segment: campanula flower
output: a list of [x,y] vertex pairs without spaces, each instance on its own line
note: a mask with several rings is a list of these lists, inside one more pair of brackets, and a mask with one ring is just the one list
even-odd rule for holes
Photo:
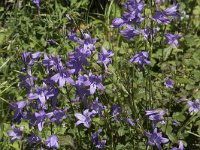
[[170,141],[168,140],[170,139],[164,138],[162,137],[162,133],[158,133],[157,130],[157,128],[155,128],[153,132],[154,133],[146,132],[145,133],[148,138],[148,145],[150,145],[155,146],[153,145],[158,146],[156,147],[160,150],[162,150],[161,143],[165,143],[164,144]]
[[161,110],[157,109],[153,109],[153,110],[144,111],[146,112],[146,116],[148,116],[149,120],[152,120],[153,122],[153,127],[155,127],[158,122],[162,124],[164,124],[165,123],[163,119],[165,118],[163,116],[166,114],[167,110],[168,109]]
[[30,134],[31,135],[26,138],[28,144],[30,145],[34,143],[40,143],[41,142],[41,138],[37,135],[35,133],[31,132]]
[[197,113],[200,109],[200,106],[199,99],[198,100],[197,98],[195,102],[189,101],[187,102],[190,108],[189,107],[189,112],[193,112]]
[[164,84],[166,87],[167,88],[173,88],[174,83],[175,82],[169,79],[166,79],[164,83]]
[[174,147],[170,150],[184,150],[184,146],[182,141],[180,139],[179,143],[179,147],[178,148]]
[[105,70],[107,71],[108,66],[111,62],[110,56],[111,58],[114,54],[111,50],[107,50],[104,48],[102,48],[102,53],[100,53],[98,54],[98,58],[97,63],[103,63],[104,65]]
[[167,40],[169,45],[170,45],[174,48],[177,48],[178,46],[178,40],[182,37],[177,34],[173,35],[173,34],[166,33],[168,34],[165,34],[165,36]]
[[39,10],[40,7],[40,0],[32,0],[32,2],[36,5]]
[[148,52],[138,52],[138,53],[134,55],[135,56],[131,58],[130,61],[131,63],[135,63],[138,64],[138,70],[141,71],[141,70],[144,64],[145,65],[151,65],[151,62],[147,60],[148,58]]
[[102,115],[102,111],[106,109],[106,106],[103,106],[101,102],[100,104],[98,101],[98,96],[91,105],[90,108],[96,112],[96,114]]
[[94,113],[95,115],[95,111],[93,111],[89,112],[89,109],[86,109],[83,113],[83,114],[76,113],[75,116],[78,120],[76,123],[77,127],[79,124],[83,124],[86,128],[90,128],[90,125],[92,121],[91,117]]
[[135,124],[130,117],[127,117],[127,122],[133,127],[135,127]]
[[12,143],[14,143],[15,140],[22,140],[22,136],[24,127],[22,127],[16,128],[13,124],[12,129],[13,130],[8,132],[8,136],[12,137],[11,142]]
[[102,131],[100,128],[98,131],[92,134],[92,142],[95,147],[99,149],[103,149],[105,147],[106,141],[107,140],[101,140],[100,142],[99,138],[99,134],[100,135]]
[[54,134],[52,135],[48,138],[45,140],[46,146],[49,148],[59,148],[58,139],[56,135]]
[[55,122],[56,125],[60,125],[58,124],[63,120],[67,118],[66,113],[67,109],[66,107],[63,111],[59,109],[55,110],[51,113],[46,114],[50,116],[47,117],[51,119],[50,120],[51,122]]
[[112,115],[116,121],[120,121],[120,115],[122,111],[121,107],[117,104],[113,104],[115,105],[112,105]]
[[20,102],[13,103],[11,106],[11,107],[14,111],[14,120],[18,122],[20,122],[20,120],[23,116],[22,109],[25,107],[26,103],[25,101],[18,101]]

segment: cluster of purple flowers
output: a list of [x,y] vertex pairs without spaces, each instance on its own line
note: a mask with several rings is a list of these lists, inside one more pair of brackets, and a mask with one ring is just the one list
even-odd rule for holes
[[[63,63],[62,59],[58,56],[49,55],[45,53],[37,52],[34,53],[30,52],[23,52],[22,56],[23,62],[22,70],[24,73],[20,74],[21,83],[19,84],[19,88],[25,88],[28,97],[20,101],[11,103],[11,106],[14,112],[13,123],[19,123],[23,120],[28,122],[31,130],[30,136],[27,137],[27,143],[30,145],[34,143],[42,143],[42,138],[36,133],[43,131],[45,127],[51,124],[51,128],[54,126],[59,126],[67,117],[66,113],[68,108],[64,106],[59,108],[58,102],[58,97],[63,88],[70,86],[73,86],[76,94],[73,101],[83,100],[81,101],[85,104],[83,114],[75,113],[74,115],[77,120],[76,125],[82,124],[86,127],[89,128],[92,122],[92,117],[97,116],[101,117],[103,114],[102,112],[107,108],[102,103],[98,102],[98,96],[89,106],[87,98],[96,94],[98,90],[103,92],[105,88],[103,84],[104,75],[96,75],[91,72],[88,73],[87,67],[91,67],[89,61],[92,56],[92,54],[96,52],[95,47],[96,40],[91,38],[91,36],[87,33],[84,34],[82,39],[72,32],[67,39],[77,42],[78,45],[73,52],[69,52],[67,61]],[[102,52],[98,53],[99,57],[96,63],[103,64],[104,68],[103,71],[107,71],[109,63],[111,65],[111,57],[114,55],[112,51],[102,48]],[[12,131],[7,134],[12,137],[12,143],[16,140],[22,140],[23,127],[17,128],[13,125]],[[57,135],[52,133],[44,142],[48,148],[59,148]],[[42,76],[38,77],[39,72],[45,72]],[[39,5],[39,1],[34,1],[34,3]]]

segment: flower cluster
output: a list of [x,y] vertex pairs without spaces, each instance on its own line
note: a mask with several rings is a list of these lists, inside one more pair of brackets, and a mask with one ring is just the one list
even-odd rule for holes
[[[78,44],[74,51],[68,53],[68,57],[63,64],[61,56],[53,56],[53,55],[40,52],[23,52],[22,55],[23,62],[22,71],[24,72],[19,75],[21,82],[18,88],[23,88],[27,93],[27,97],[20,101],[11,103],[11,107],[14,112],[13,123],[19,123],[23,120],[28,122],[31,131],[26,140],[29,145],[36,143],[45,143],[48,148],[59,148],[57,135],[53,134],[53,130],[46,140],[42,141],[43,138],[39,136],[38,132],[42,132],[50,125],[51,131],[54,126],[58,126],[67,119],[67,112],[69,104],[59,107],[59,100],[63,89],[69,88],[70,87],[74,89],[73,93],[77,93],[74,96],[74,101],[68,100],[72,103],[82,99],[84,106],[83,114],[75,113],[74,115],[77,120],[76,125],[83,124],[86,128],[90,128],[93,117],[97,116],[101,117],[103,115],[102,111],[108,108],[98,101],[98,97],[88,105],[88,97],[96,95],[97,91],[104,91],[105,88],[103,84],[104,75],[98,75],[87,70],[90,66],[90,60],[92,56],[96,51],[95,44],[97,39],[92,39],[88,33],[83,34],[83,38],[79,38],[73,31],[69,36],[68,39]],[[103,64],[104,68],[102,71],[107,71],[108,67],[111,63],[111,57],[114,55],[112,51],[102,48],[102,53],[98,53],[99,57],[96,63]],[[7,134],[12,137],[11,142],[22,139],[23,127],[17,129],[13,124],[12,130]],[[38,74],[43,74],[39,76]]]

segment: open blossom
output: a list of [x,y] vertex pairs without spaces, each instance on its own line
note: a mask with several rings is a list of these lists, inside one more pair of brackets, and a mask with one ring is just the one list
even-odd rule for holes
[[166,33],[168,34],[165,34],[165,36],[168,42],[168,44],[175,48],[179,47],[178,46],[178,40],[182,37],[177,34],[173,35],[173,34]]
[[108,66],[111,62],[110,56],[111,58],[114,54],[111,50],[107,50],[104,48],[102,48],[102,53],[100,53],[98,54],[98,58],[97,63],[103,63],[104,65],[105,70],[107,71],[107,68]]
[[90,108],[96,112],[97,114],[102,115],[102,111],[106,109],[106,106],[103,106],[101,102],[100,104],[98,101],[98,96],[91,105]]
[[174,82],[172,80],[168,79],[166,79],[164,83],[164,84],[166,87],[167,88],[173,88]]
[[115,18],[112,22],[113,26],[116,27],[120,27],[124,25],[125,24],[136,24],[136,25],[140,23],[140,22],[145,19],[142,17],[142,13],[144,6],[143,1],[141,0],[128,0],[126,4],[123,5],[123,6],[126,10],[121,18]]
[[13,124],[12,129],[13,130],[8,132],[8,136],[12,137],[11,142],[12,143],[14,143],[15,140],[21,140],[22,138],[23,131],[24,127],[22,127],[16,128]]
[[152,109],[154,110],[148,110],[144,112],[146,112],[146,116],[148,116],[149,120],[152,120],[153,122],[153,127],[155,127],[158,122],[162,124],[166,123],[164,121],[164,117],[163,117],[167,111],[166,109],[162,110],[156,109]]
[[198,98],[195,102],[189,101],[188,100],[188,104],[190,108],[189,107],[189,112],[193,112],[193,110],[196,114],[200,109],[200,105],[199,100]]
[[60,125],[58,124],[63,120],[67,118],[66,113],[67,109],[66,107],[63,111],[59,109],[53,111],[53,112],[46,114],[49,116],[47,117],[51,119],[50,120],[51,122],[55,122],[56,125]]
[[131,58],[130,61],[131,63],[135,63],[138,64],[138,70],[141,71],[141,70],[144,64],[145,65],[151,65],[151,62],[147,60],[148,58],[148,52],[138,52],[138,53],[134,55],[135,56]]
[[89,109],[86,109],[83,113],[83,114],[76,113],[75,116],[78,120],[76,123],[77,127],[79,124],[83,124],[86,128],[90,128],[90,125],[92,121],[91,116],[95,114],[96,112],[95,111],[89,112]]
[[154,146],[158,146],[156,147],[160,150],[162,150],[161,144],[164,143],[164,144],[168,142],[170,140],[166,138],[164,138],[162,137],[162,133],[158,133],[157,130],[157,128],[155,128],[153,132],[154,133],[146,132],[146,136],[148,137],[148,145]]
[[45,141],[47,147],[50,148],[59,148],[58,141],[58,139],[56,135],[54,134],[52,135],[47,139]]

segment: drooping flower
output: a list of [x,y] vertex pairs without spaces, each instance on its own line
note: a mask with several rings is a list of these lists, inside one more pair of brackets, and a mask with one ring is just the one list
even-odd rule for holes
[[177,148],[178,147],[174,147],[170,150],[184,150],[184,146],[182,141],[180,139],[179,143],[179,147]]
[[167,88],[173,88],[174,82],[171,80],[167,78],[164,83],[164,84],[166,87]]
[[95,111],[89,112],[89,109],[86,109],[83,113],[83,114],[76,113],[75,116],[78,120],[76,123],[77,127],[79,124],[83,124],[86,128],[90,128],[90,125],[92,121],[91,116],[95,114]]
[[14,124],[12,127],[12,131],[10,131],[8,132],[8,136],[12,137],[11,142],[12,143],[14,143],[15,140],[21,140],[22,138],[23,131],[24,127],[22,127],[16,128]]
[[135,28],[130,25],[126,25],[126,29],[120,31],[120,32],[127,40],[131,41],[132,40],[134,36],[138,36],[141,32],[140,30],[136,30]]
[[102,48],[102,53],[100,53],[98,54],[98,58],[97,63],[103,63],[104,65],[105,70],[107,71],[107,68],[108,66],[111,62],[110,56],[111,58],[114,54],[111,50],[107,50],[104,48]]
[[160,150],[162,150],[161,143],[165,143],[164,144],[168,142],[170,140],[166,138],[164,138],[162,137],[162,133],[158,133],[157,130],[157,128],[155,128],[153,132],[154,133],[146,132],[145,133],[148,138],[148,145],[154,146],[158,146],[156,147]]
[[135,56],[131,58],[130,61],[132,63],[138,64],[138,70],[141,71],[141,70],[144,64],[145,65],[151,65],[151,62],[147,60],[148,58],[148,52],[138,52],[138,53],[134,55]]
[[189,112],[193,112],[197,113],[200,109],[200,106],[199,99],[198,100],[197,98],[195,102],[189,101],[187,102],[190,108],[189,107]]
[[37,120],[36,119],[36,123],[38,126],[38,130],[41,131],[42,131],[42,130],[44,127],[45,119],[48,117],[44,111],[45,110],[40,110],[39,112],[35,112],[35,116]]
[[47,147],[50,148],[59,148],[58,139],[56,135],[54,134],[52,135],[47,139],[45,141]]
[[168,34],[165,34],[165,36],[167,40],[169,45],[170,45],[174,48],[177,48],[178,46],[178,40],[182,37],[177,34],[173,35],[173,34],[166,33]]

